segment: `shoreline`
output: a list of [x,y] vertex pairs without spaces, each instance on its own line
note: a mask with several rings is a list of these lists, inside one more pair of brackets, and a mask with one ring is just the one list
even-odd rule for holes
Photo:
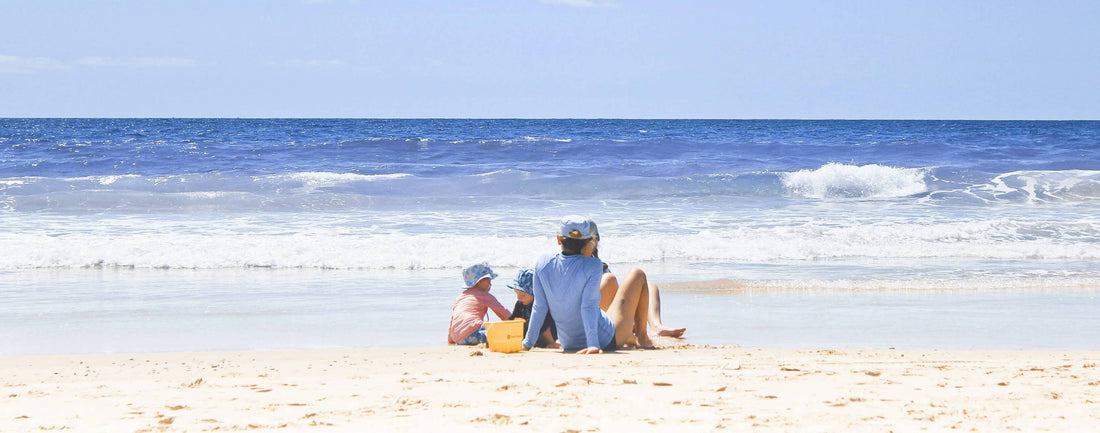
[[1085,431],[1100,423],[1100,350],[769,349],[678,344],[647,351],[628,350],[597,356],[568,355],[552,349],[502,355],[483,348],[448,346],[395,348],[124,354],[0,356],[0,377],[5,391],[0,413],[6,431],[72,430],[77,431],[305,431],[327,426],[327,431],[424,431],[604,431],[639,430],[711,431],[715,430],[808,431],[964,430]]
[[[0,315],[0,356],[314,349],[422,347],[443,344],[454,293],[438,288],[454,277],[447,276],[395,285],[391,280],[349,277],[340,279],[285,278],[273,279],[219,278],[215,277],[51,284],[36,287],[22,284],[6,285],[4,314]],[[688,328],[682,343],[772,348],[887,348],[1047,350],[1098,350],[1095,335],[1099,335],[1100,291],[1089,289],[882,293],[838,292],[731,293],[680,289],[662,284],[662,316],[666,325]],[[511,293],[496,293],[506,307],[515,302]]]

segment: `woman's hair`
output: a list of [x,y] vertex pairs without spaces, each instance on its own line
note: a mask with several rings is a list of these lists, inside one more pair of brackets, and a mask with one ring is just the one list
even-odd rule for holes
[[[590,228],[591,233],[595,241],[600,241],[600,235],[596,223],[593,221],[589,220]],[[592,255],[598,258],[598,246],[597,248],[593,248]]]
[[573,254],[580,254],[586,244],[592,240],[590,239],[578,239],[566,237],[562,237],[562,243],[561,243],[563,252]]

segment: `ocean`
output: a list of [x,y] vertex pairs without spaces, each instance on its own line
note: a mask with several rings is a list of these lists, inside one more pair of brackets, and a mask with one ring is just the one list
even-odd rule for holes
[[552,235],[562,215],[583,214],[600,223],[601,257],[616,271],[638,266],[662,286],[665,323],[688,327],[685,342],[770,347],[892,347],[1036,349],[1100,349],[1100,134],[1098,121],[593,120],[453,119],[0,119],[0,355],[443,345],[451,304],[462,287],[461,267],[487,260],[500,274],[492,292],[508,307],[516,298],[506,286],[518,270],[557,248]]

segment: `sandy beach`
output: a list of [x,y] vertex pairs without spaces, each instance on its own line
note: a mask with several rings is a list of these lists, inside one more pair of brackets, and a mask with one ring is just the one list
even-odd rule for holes
[[581,356],[546,349],[505,355],[482,348],[440,346],[423,348],[35,356],[0,357],[0,425],[5,432],[76,431],[144,432],[173,431],[517,431],[562,432],[628,431],[950,431],[1096,431],[1100,422],[1100,351],[1002,351],[771,349],[677,345],[666,341],[664,349]]

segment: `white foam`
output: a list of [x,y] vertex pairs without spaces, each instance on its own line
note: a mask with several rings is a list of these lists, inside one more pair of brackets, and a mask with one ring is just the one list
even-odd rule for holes
[[502,169],[478,174],[471,175],[472,178],[486,177],[507,176],[505,175],[520,174],[526,176],[528,173],[517,170],[509,169]]
[[92,180],[102,185],[110,185],[124,178],[135,178],[139,176],[133,175],[110,175],[106,176],[102,176],[89,178]]
[[819,199],[844,198],[881,199],[904,197],[924,193],[929,191],[925,179],[928,170],[923,168],[901,168],[872,164],[860,166],[835,163],[829,163],[817,169],[786,173],[781,176],[784,186],[793,193],[800,196]]
[[1061,201],[1080,201],[1100,199],[1100,170],[1065,170],[1063,171],[1019,171],[1002,174],[992,179],[988,185],[979,185],[974,190],[988,192],[994,199],[1005,200],[1020,199],[1030,202]]
[[525,136],[521,138],[525,141],[534,142],[550,141],[552,142],[565,143],[569,143],[573,141],[573,139],[563,138],[558,138],[538,136]]
[[[333,269],[436,269],[460,267],[474,260],[488,260],[496,266],[525,267],[541,254],[556,248],[548,229],[529,220],[503,226],[490,216],[473,214],[459,217],[433,214],[381,216],[377,215],[278,215],[199,219],[134,216],[128,218],[68,217],[3,220],[12,230],[0,233],[0,269],[109,267],[205,269],[263,267]],[[666,233],[616,230],[600,245],[601,255],[613,263],[648,263],[674,261],[701,263],[871,262],[893,259],[918,263],[925,260],[1098,261],[1100,253],[1094,242],[1100,235],[1100,219],[1088,218],[1054,224],[1043,221],[1016,221],[1004,217],[963,221],[866,223],[857,220],[810,222],[755,227],[717,226],[691,233]],[[468,227],[491,226],[492,231],[471,233]]]
[[296,172],[287,174],[254,176],[253,179],[259,181],[288,181],[301,182],[304,188],[312,189],[328,187],[355,182],[365,182],[391,180],[411,177],[413,175],[404,173],[372,175],[367,175],[352,173],[316,172]]
[[[811,223],[795,226],[749,229],[725,233],[714,233],[712,239],[705,239],[709,245],[692,245],[685,250],[696,252],[697,259],[765,262],[788,260],[801,261],[883,259],[987,259],[1014,260],[1049,259],[1072,260],[1094,260],[1100,258],[1100,250],[1090,248],[1088,239],[1077,241],[1058,239],[1056,232],[1041,238],[1025,236],[1027,232],[1041,228],[1041,224],[1024,224],[1005,219],[935,223],[900,223],[865,225],[854,222],[837,223],[833,222]],[[1093,224],[1087,230],[1094,236],[1100,233],[1100,225]],[[684,242],[700,242],[704,239],[691,239]]]
[[[488,259],[497,266],[528,266],[553,240],[549,238],[510,238],[488,239],[482,236],[445,236],[392,234],[370,235],[345,235],[333,230],[287,233],[230,233],[185,233],[181,232],[120,234],[76,233],[53,237],[32,234],[12,233],[0,235],[0,242],[11,247],[0,252],[0,269],[84,268],[197,269],[227,269],[260,267],[318,269],[438,269],[462,267],[472,262]],[[493,249],[475,247],[492,243]]]

